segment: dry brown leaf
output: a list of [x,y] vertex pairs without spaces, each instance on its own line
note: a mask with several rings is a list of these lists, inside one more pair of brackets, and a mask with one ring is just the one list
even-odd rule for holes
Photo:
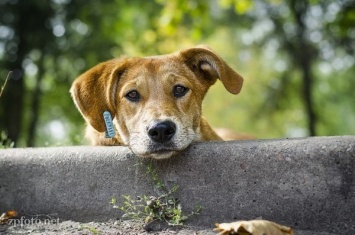
[[216,223],[214,231],[218,231],[221,232],[217,235],[233,235],[231,234],[238,235],[294,235],[293,229],[289,227],[283,226],[273,222],[265,220],[252,220],[250,221],[240,221],[229,223],[222,223],[220,224]]
[[13,210],[9,210],[11,211],[7,211],[6,213],[1,214],[0,219],[0,224],[6,224],[8,221],[10,219],[17,216],[17,212]]

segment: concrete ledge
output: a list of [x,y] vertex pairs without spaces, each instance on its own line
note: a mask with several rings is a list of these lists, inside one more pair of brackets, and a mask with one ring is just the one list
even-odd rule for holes
[[[313,234],[355,234],[355,136],[344,136],[340,137],[319,137],[299,139],[217,142],[195,144],[179,156],[164,161],[154,162],[162,179],[169,185],[177,184],[180,188],[178,195],[184,209],[189,212],[196,205],[201,205],[203,209],[201,214],[191,219],[190,224],[200,226],[211,227],[216,222],[226,222],[259,218],[267,219],[302,230],[313,231]],[[132,155],[128,149],[123,147],[82,147],[65,147],[10,149],[0,151],[0,212],[14,209],[25,214],[42,214],[58,217],[62,220],[89,221],[100,221],[119,217],[120,211],[113,209],[109,202],[113,196],[120,200],[122,195],[155,195],[154,188],[145,172],[144,161]]]

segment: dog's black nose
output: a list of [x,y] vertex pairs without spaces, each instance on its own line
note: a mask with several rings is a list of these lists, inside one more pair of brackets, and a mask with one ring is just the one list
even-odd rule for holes
[[176,132],[176,126],[174,122],[170,121],[164,121],[156,124],[148,130],[148,134],[151,139],[156,142],[160,143],[164,143],[172,139]]

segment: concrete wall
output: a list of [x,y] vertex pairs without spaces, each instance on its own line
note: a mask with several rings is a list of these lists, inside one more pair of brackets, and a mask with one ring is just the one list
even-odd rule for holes
[[108,204],[112,197],[119,199],[118,203],[122,202],[121,195],[156,195],[155,189],[146,173],[146,162],[152,162],[158,170],[160,176],[167,185],[177,184],[180,188],[177,194],[185,211],[189,211],[198,204],[203,207],[201,214],[191,219],[189,224],[211,227],[216,222],[229,222],[235,220],[246,220],[260,218],[271,220],[289,226],[315,234],[355,234],[355,136],[344,136],[340,137],[319,137],[299,139],[264,140],[250,141],[216,142],[194,144],[187,151],[176,157],[162,161],[143,160],[131,154],[126,147],[61,147],[14,149],[0,150],[0,212],[14,209],[26,215],[43,214],[60,218],[61,221],[69,219],[79,221],[100,221],[119,217],[122,213]]

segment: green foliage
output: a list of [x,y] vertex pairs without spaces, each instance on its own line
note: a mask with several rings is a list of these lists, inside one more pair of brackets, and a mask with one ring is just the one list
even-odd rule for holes
[[0,134],[0,149],[11,148],[14,146],[14,142],[9,139],[8,136],[5,131],[1,131]]
[[[246,78],[241,94],[235,97],[227,93],[220,83],[211,89],[204,103],[204,113],[213,126],[233,128],[237,131],[251,133],[260,138],[275,138],[307,135],[307,114],[304,100],[301,62],[310,57],[310,70],[313,76],[312,89],[313,105],[316,115],[317,135],[336,135],[355,134],[353,122],[355,114],[354,97],[352,89],[355,85],[354,72],[354,14],[352,1],[329,1],[231,0],[209,1],[198,0],[112,1],[5,1],[0,2],[0,55],[0,84],[4,84],[6,74],[11,70],[22,69],[23,80],[10,79],[0,101],[0,130],[5,130],[18,146],[26,146],[33,131],[35,146],[82,144],[84,121],[76,110],[68,91],[72,82],[80,73],[102,61],[125,54],[129,56],[144,56],[167,53],[198,44],[207,44]],[[306,51],[310,55],[303,57]],[[9,113],[12,106],[14,111]]]
[[234,7],[235,12],[240,14],[244,14],[251,9],[253,5],[253,1],[249,0],[220,0],[219,3],[221,6],[221,7],[225,8]]
[[122,218],[127,219],[136,219],[138,220],[143,219],[146,225],[154,221],[166,222],[170,226],[178,226],[182,225],[188,218],[194,215],[199,214],[201,207],[197,205],[194,210],[187,215],[183,213],[180,201],[174,196],[178,189],[178,185],[175,185],[170,189],[165,185],[159,177],[157,172],[152,164],[147,164],[147,173],[150,177],[155,187],[159,194],[155,196],[146,196],[148,195],[139,196],[134,199],[129,195],[123,195],[124,201],[122,206],[118,206],[116,198],[112,198],[110,203],[116,208],[120,209],[124,213]]

